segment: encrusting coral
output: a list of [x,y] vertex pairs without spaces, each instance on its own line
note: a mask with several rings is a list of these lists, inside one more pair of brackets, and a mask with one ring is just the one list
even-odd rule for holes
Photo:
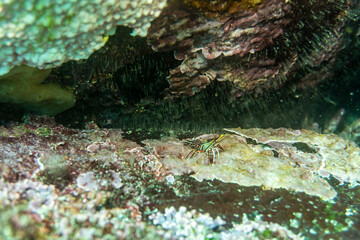
[[[239,129],[225,129],[232,134],[224,137],[220,144],[223,150],[214,164],[209,164],[208,154],[199,154],[189,159],[185,158],[191,150],[183,142],[176,139],[152,140],[144,141],[147,145],[153,148],[154,153],[169,171],[175,174],[193,172],[196,179],[200,181],[207,179],[211,180],[218,179],[222,181],[235,183],[245,186],[262,186],[266,188],[282,188],[304,192],[308,194],[318,196],[326,200],[336,197],[336,192],[328,182],[324,179],[333,176],[341,182],[355,183],[360,181],[360,148],[354,144],[334,135],[319,134],[310,130],[274,129]],[[201,137],[207,139],[213,135],[206,135]],[[252,139],[255,143],[249,142],[245,139]]]
[[243,96],[248,93],[260,94],[270,89],[281,87],[286,81],[297,82],[298,87],[313,85],[328,76],[338,53],[343,45],[344,33],[343,28],[347,21],[347,14],[351,4],[351,0],[330,1],[326,0],[307,1],[299,0],[288,1],[282,0],[250,1],[189,1],[184,4],[175,3],[169,4],[152,24],[147,37],[155,51],[174,51],[176,59],[183,60],[180,66],[170,71],[169,79],[170,85],[168,90],[169,96],[190,96],[203,89],[213,81],[228,81],[232,83],[234,89],[229,94],[234,98]]
[[227,1],[219,0],[212,1],[206,0],[184,0],[184,4],[185,3],[199,10],[207,15],[212,16],[210,15],[217,16],[222,15],[227,13],[231,13],[238,12],[241,8],[241,10],[245,10],[254,9],[264,2],[264,0],[225,0]]
[[[159,15],[161,11],[166,5],[166,0],[142,0],[136,1],[124,0],[120,1],[106,0],[76,1],[62,0],[53,2],[45,0],[33,1],[21,1],[11,0],[0,2],[0,48],[0,76],[9,72],[13,67],[23,65],[40,69],[48,69],[56,67],[67,61],[85,59],[105,44],[104,36],[115,33],[116,26],[122,25],[133,28],[133,35],[145,36],[152,20]],[[74,105],[74,97],[54,85],[33,85],[35,75],[28,77],[24,73],[20,79],[10,79],[15,75],[11,73],[2,77],[8,81],[1,80],[1,102],[12,102],[27,105],[31,104],[32,109],[38,108],[40,113],[54,115]],[[22,90],[21,83],[25,86]],[[34,91],[40,91],[37,95]],[[41,82],[39,78],[37,83]]]
[[51,70],[42,70],[22,65],[12,69],[10,72],[0,77],[0,102],[4,102],[21,103],[22,106],[28,109],[37,111],[37,112],[48,115],[55,115],[74,106],[75,102],[75,96],[70,92],[60,87],[59,85],[51,83],[47,84],[41,84],[44,79],[50,74]]
[[145,36],[152,20],[159,15],[161,11],[166,5],[166,0],[140,0],[136,1],[124,0],[120,1],[104,0],[78,1],[62,0],[54,2],[44,0],[34,1],[21,1],[12,0],[0,2],[0,13],[4,16],[0,20],[0,75],[7,73],[12,67],[23,64],[41,69],[46,69],[60,66],[64,61],[84,59],[88,58],[93,51],[98,49],[104,45],[103,35],[115,33],[116,26],[121,25],[127,26],[134,29],[133,35]]

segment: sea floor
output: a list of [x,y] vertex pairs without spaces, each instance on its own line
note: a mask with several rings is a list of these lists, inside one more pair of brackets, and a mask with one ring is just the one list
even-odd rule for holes
[[[143,139],[123,133],[121,129],[109,129],[99,128],[92,122],[84,129],[71,129],[55,123],[52,118],[34,117],[25,123],[8,125],[0,127],[0,190],[0,239],[223,239],[360,239],[360,219],[359,210],[360,188],[357,184],[358,180],[359,148],[354,144],[332,134],[321,134],[307,130],[277,129],[227,129],[220,133],[211,133],[181,139],[177,135]],[[195,145],[199,143],[211,145],[208,152]]]

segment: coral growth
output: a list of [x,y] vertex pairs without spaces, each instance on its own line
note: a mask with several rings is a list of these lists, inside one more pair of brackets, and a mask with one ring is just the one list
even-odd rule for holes
[[88,58],[93,51],[99,49],[105,42],[102,35],[113,34],[117,25],[124,25],[134,29],[133,35],[145,36],[152,20],[159,15],[166,4],[166,0],[140,1],[121,0],[123,1],[102,0],[100,1],[74,1],[64,0],[53,2],[44,0],[38,1],[28,1],[24,2],[14,1],[6,1],[1,4],[0,12],[6,16],[0,19],[0,57],[1,55],[0,75],[7,73],[12,67],[23,64],[42,69],[46,69],[61,65],[64,61]]
[[[181,239],[185,238],[190,239],[221,239],[225,240],[240,239],[257,239],[257,236],[262,235],[269,237],[270,236],[283,239],[301,239],[300,237],[284,227],[277,224],[265,222],[258,219],[255,221],[250,221],[244,213],[242,224],[236,224],[232,229],[224,230],[220,227],[226,224],[226,222],[218,216],[214,219],[208,214],[197,213],[195,210],[189,211],[183,206],[176,210],[174,207],[166,208],[163,213],[158,212],[154,213],[149,217],[155,225],[159,225],[166,230],[171,230],[171,232],[167,232],[162,235],[172,239]],[[213,229],[218,229],[222,229],[220,234],[213,231]]]
[[[180,141],[167,139],[163,141],[151,140],[144,142],[154,149],[154,153],[170,172],[174,174],[195,172],[194,177],[200,181],[207,179],[218,179],[222,181],[235,183],[245,186],[262,186],[267,189],[278,188],[284,188],[289,190],[302,191],[308,194],[315,195],[327,200],[332,199],[336,196],[336,192],[330,184],[324,179],[333,176],[341,182],[355,183],[360,181],[360,168],[359,147],[354,144],[334,135],[324,135],[308,130],[274,129],[240,129],[226,129],[236,135],[228,135],[220,144],[224,151],[220,153],[220,157],[213,166],[208,164],[208,158],[206,154],[199,154],[190,159],[184,159],[191,150]],[[252,139],[256,143],[249,142],[245,139]]]
[[263,0],[227,0],[223,1],[219,0],[214,1],[204,0],[185,0],[184,2],[189,5],[199,10],[209,16],[213,16],[215,15],[219,16],[221,13],[221,16],[225,16],[232,13],[237,12],[240,10],[251,10],[255,9],[258,5],[265,1]]
[[[122,25],[133,29],[132,35],[145,36],[152,20],[159,15],[161,11],[166,5],[166,0],[142,1],[132,1],[128,0],[115,2],[110,0],[92,1],[72,1],[64,0],[53,2],[40,0],[23,2],[13,1],[7,1],[0,3],[0,13],[5,16],[0,19],[0,76],[9,80],[7,84],[3,82],[0,92],[2,102],[12,102],[19,103],[28,108],[42,114],[54,115],[67,109],[74,105],[74,97],[69,93],[54,85],[34,85],[31,78],[24,77],[20,80],[13,78],[13,73],[3,76],[15,67],[24,65],[42,70],[61,66],[65,61],[85,59],[104,45],[107,40],[105,36],[114,34],[117,26]],[[23,90],[19,86],[23,83],[27,85]],[[35,96],[35,87],[39,93]]]

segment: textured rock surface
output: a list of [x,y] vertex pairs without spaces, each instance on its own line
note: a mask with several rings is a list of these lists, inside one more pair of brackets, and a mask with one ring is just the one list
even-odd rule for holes
[[24,64],[42,69],[46,68],[50,68],[61,65],[64,61],[88,58],[91,53],[104,45],[103,36],[107,34],[113,34],[117,25],[124,25],[134,29],[133,35],[145,36],[152,20],[159,15],[166,4],[166,0],[142,1],[143,0],[136,1],[124,0],[120,1],[104,0],[78,1],[63,0],[54,2],[43,0],[20,1],[10,0],[10,1],[0,1],[0,13],[4,16],[0,20],[0,75],[7,73],[13,66]]
[[[272,130],[250,130],[232,129],[236,134],[227,136],[220,144],[224,148],[214,165],[208,165],[208,157],[202,152],[190,159],[184,159],[191,149],[177,139],[157,141],[147,139],[146,146],[123,138],[121,129],[99,129],[94,123],[89,123],[86,130],[72,129],[57,125],[52,119],[29,117],[26,124],[14,124],[0,129],[0,234],[6,239],[72,239],[117,238],[152,239],[156,238],[179,239],[184,237],[224,239],[253,238],[278,238],[297,239],[302,236],[339,239],[350,236],[357,226],[354,222],[359,218],[356,202],[360,194],[359,187],[349,188],[345,185],[336,187],[337,197],[330,201],[324,201],[318,197],[294,191],[290,192],[284,189],[263,189],[259,187],[245,187],[206,178],[231,178],[236,169],[243,179],[262,179],[260,175],[269,176],[272,170],[274,179],[293,180],[286,186],[296,186],[307,181],[316,193],[306,192],[326,198],[332,193],[323,182],[311,175],[311,166],[299,162],[297,167],[291,161],[296,156],[303,156],[301,152],[293,154],[292,158],[286,158],[283,150],[290,149],[284,139],[291,139],[294,131]],[[239,133],[258,139],[258,144],[247,142]],[[320,136],[307,131],[307,136],[317,143],[316,139],[325,140]],[[267,139],[269,134],[275,134],[274,141],[282,147],[272,145]],[[202,183],[189,176],[184,172],[195,174],[195,178],[205,178]],[[340,140],[333,135],[322,135],[330,140]],[[200,137],[204,139],[213,138],[214,133]],[[272,155],[275,150],[279,152],[277,158]],[[326,146],[330,150],[335,146]],[[242,161],[241,165],[234,162]]]
[[[233,82],[234,88],[231,94],[235,97],[240,97],[247,92],[260,93],[269,89],[279,87],[294,77],[296,72],[305,67],[313,68],[298,79],[300,87],[312,85],[329,75],[328,70],[334,62],[334,58],[341,47],[343,39],[342,28],[346,20],[344,16],[350,1],[329,1],[325,0],[309,1],[288,1],[278,0],[256,1],[228,1],[222,3],[211,1],[205,1],[211,8],[201,7],[200,1],[188,1],[190,5],[170,4],[153,23],[149,30],[148,38],[154,50],[159,51],[175,50],[175,58],[183,61],[181,65],[170,72],[169,80],[170,82],[169,95],[192,95],[204,88],[213,80]],[[325,62],[325,66],[320,65]]]
[[[353,142],[345,140],[337,135],[321,134],[306,129],[300,130],[282,129],[239,129],[225,129],[228,131],[253,140],[261,144],[265,144],[273,148],[272,150],[278,153],[280,158],[289,157],[291,162],[299,165],[312,171],[320,176],[328,177],[330,174],[341,182],[346,182],[353,183],[360,182],[360,148]],[[302,146],[298,144],[303,144]]]
[[[236,183],[243,186],[262,186],[267,189],[280,188],[304,192],[328,200],[336,197],[336,192],[324,178],[329,178],[330,174],[341,182],[357,183],[360,179],[360,168],[359,147],[354,144],[334,135],[325,135],[307,130],[275,129],[228,129],[226,130],[237,135],[228,135],[220,144],[224,151],[220,153],[220,158],[216,159],[215,164],[209,164],[208,156],[204,153],[195,156],[189,159],[185,158],[191,150],[180,141],[175,139],[166,139],[162,141],[152,140],[144,142],[154,148],[154,153],[159,159],[173,174],[194,173],[194,177],[200,181],[207,179],[211,180],[216,179],[226,182]],[[251,139],[257,143],[247,142],[247,139]],[[210,137],[205,135],[205,139]]]

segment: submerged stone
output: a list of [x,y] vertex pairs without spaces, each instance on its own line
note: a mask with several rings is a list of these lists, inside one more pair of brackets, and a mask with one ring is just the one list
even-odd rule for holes
[[[326,181],[331,175],[342,182],[356,183],[359,179],[359,170],[360,162],[359,153],[360,149],[353,143],[345,140],[335,135],[317,133],[309,130],[275,129],[238,129],[225,129],[232,134],[227,135],[220,144],[223,151],[218,148],[221,154],[214,153],[215,157],[205,153],[194,154],[191,158],[187,157],[192,150],[181,141],[176,139],[150,140],[144,142],[154,149],[154,153],[169,171],[174,174],[193,173],[194,178],[200,181],[218,179],[224,182],[236,183],[243,186],[262,186],[267,189],[280,188],[297,191],[320,197],[325,200],[333,199],[337,194],[333,187]],[[214,158],[214,164],[210,164],[209,158]],[[212,135],[202,136],[209,139]]]

